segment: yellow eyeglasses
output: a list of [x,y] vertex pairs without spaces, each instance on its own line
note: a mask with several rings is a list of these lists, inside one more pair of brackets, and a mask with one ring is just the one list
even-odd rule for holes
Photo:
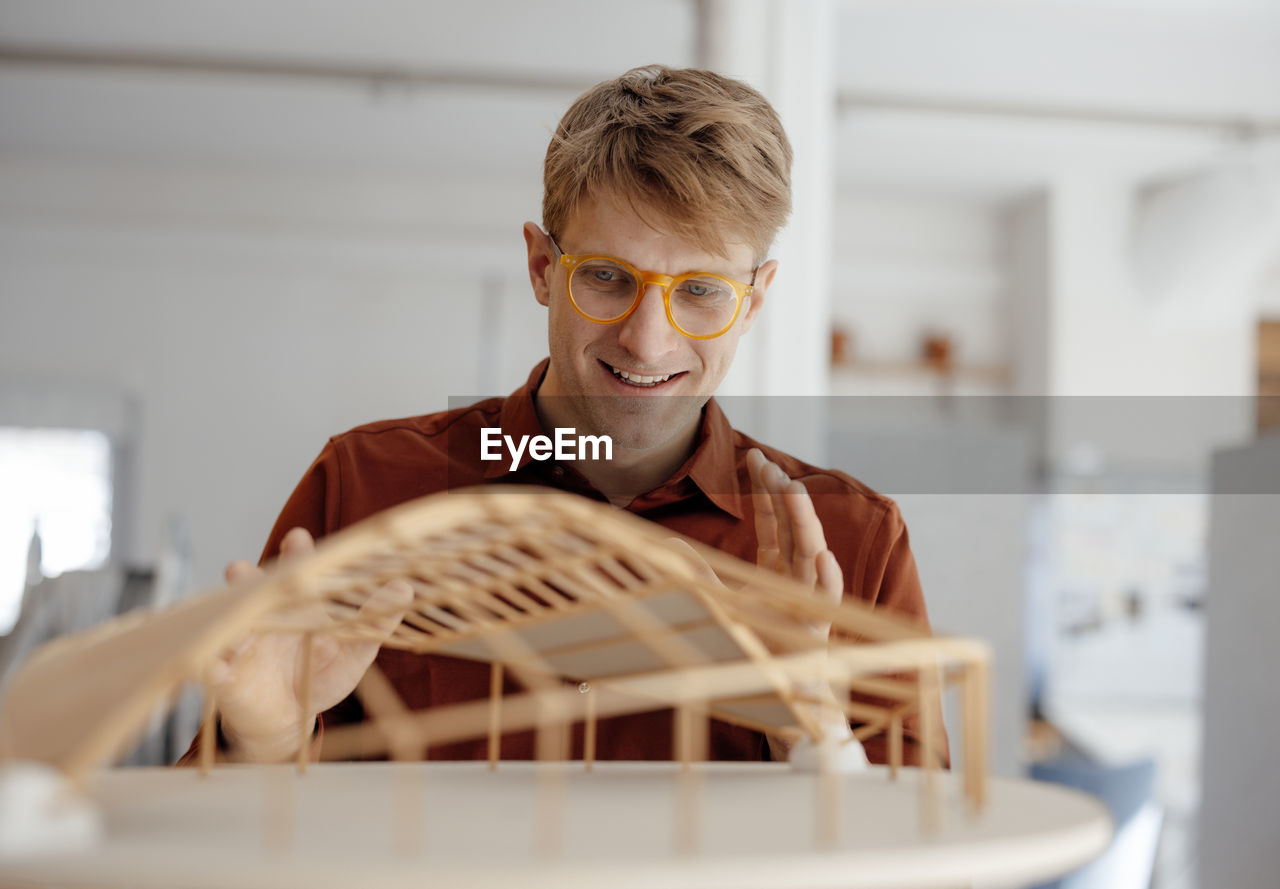
[[548,235],[559,256],[559,263],[568,270],[568,295],[573,308],[586,320],[603,324],[620,322],[634,312],[648,287],[657,286],[662,289],[666,315],[672,326],[684,336],[694,339],[711,339],[726,333],[735,323],[745,298],[753,292],[756,269],[752,274],[750,285],[715,273],[694,272],[675,276],[640,270],[617,257],[595,254],[565,254]]

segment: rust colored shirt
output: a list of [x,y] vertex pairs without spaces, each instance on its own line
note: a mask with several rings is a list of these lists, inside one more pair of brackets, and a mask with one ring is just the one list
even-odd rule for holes
[[[275,557],[285,532],[299,525],[319,538],[408,500],[449,489],[494,483],[550,486],[608,502],[573,466],[532,460],[527,452],[514,472],[505,450],[500,461],[481,461],[481,429],[495,426],[511,437],[544,434],[533,399],[547,366],[546,360],[534,368],[526,384],[506,398],[490,398],[467,407],[423,416],[371,423],[331,438],[284,506],[265,547],[263,561]],[[746,455],[755,446],[809,490],[829,544],[842,569],[847,595],[927,623],[924,600],[904,523],[895,504],[842,472],[815,468],[734,431],[713,399],[705,407],[697,449],[666,483],[628,504],[628,511],[747,561],[755,560],[756,545]],[[420,655],[384,647],[376,661],[411,709],[488,697],[490,676],[489,665],[445,656]],[[670,710],[603,719],[598,724],[597,756],[602,759],[639,760],[672,758],[672,715]],[[759,760],[770,758],[765,736],[747,728],[712,722],[709,751],[712,759]],[[431,759],[485,759],[485,738],[431,748]],[[534,755],[532,731],[503,736],[502,758],[527,759]],[[324,725],[347,723],[363,717],[354,695],[323,715]],[[872,761],[886,761],[885,744],[872,740],[866,748]],[[913,760],[913,722],[906,724],[908,762]],[[574,726],[573,757],[581,757],[581,727]],[[509,682],[506,692],[520,689]]]

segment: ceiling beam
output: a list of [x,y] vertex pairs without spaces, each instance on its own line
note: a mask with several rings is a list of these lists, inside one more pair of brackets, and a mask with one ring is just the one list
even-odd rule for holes
[[1054,122],[1130,126],[1218,132],[1233,140],[1248,142],[1280,135],[1280,118],[1235,114],[1185,113],[1085,106],[1047,104],[959,98],[946,98],[856,90],[840,90],[837,94],[838,111],[842,116],[864,110],[884,110]]
[[278,79],[355,84],[376,91],[406,91],[440,89],[465,89],[576,95],[591,86],[597,78],[587,75],[561,74],[542,71],[500,71],[452,68],[422,68],[394,65],[364,64],[138,51],[116,52],[60,46],[13,45],[0,43],[0,67],[71,69],[141,73],[180,73],[262,79]]
[[[120,52],[51,45],[17,45],[0,43],[0,67],[97,70],[142,73],[181,73],[242,78],[314,81],[354,84],[375,92],[459,89],[576,96],[596,81],[592,76],[539,71],[511,71],[271,59],[251,57],[134,51]],[[1146,127],[1217,132],[1234,141],[1249,142],[1280,135],[1280,118],[1234,114],[1189,113],[912,95],[882,91],[848,89],[837,91],[837,111],[844,116],[864,109],[1057,122]],[[705,16],[705,0],[697,8]]]

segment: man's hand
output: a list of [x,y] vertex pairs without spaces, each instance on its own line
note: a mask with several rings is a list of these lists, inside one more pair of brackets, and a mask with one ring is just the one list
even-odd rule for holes
[[[754,508],[758,566],[786,575],[813,589],[820,598],[837,605],[843,596],[843,576],[837,560],[827,545],[824,531],[807,490],[801,482],[791,479],[759,450],[754,448],[746,455]],[[813,716],[823,726],[827,745],[833,748],[850,737],[850,728],[830,687],[824,682],[812,688],[797,687],[797,691],[814,701]],[[826,644],[831,628],[829,620],[807,624],[806,629],[815,641]],[[774,758],[780,760],[790,759],[792,744],[770,735],[768,739]],[[770,640],[774,649],[785,651],[793,646],[784,641]]]
[[[827,546],[824,531],[807,490],[801,482],[791,479],[758,449],[748,451],[747,462],[754,508],[758,566],[786,575],[815,590],[820,598],[832,604],[838,604],[843,594],[842,572],[834,555]],[[830,631],[830,622],[817,622],[806,627],[814,638],[825,644]]]
[[[382,641],[342,641],[318,632],[312,642],[309,712],[303,712],[303,649],[301,633],[272,631],[252,634],[218,659],[209,677],[208,690],[215,698],[220,713],[222,733],[229,746],[228,755],[232,760],[264,762],[285,760],[295,753],[302,728],[313,728],[317,714],[335,705],[352,692],[376,656]],[[392,581],[383,587],[360,608],[364,622],[387,637],[396,629],[413,598],[412,589],[403,581]],[[304,528],[293,528],[281,542],[282,559],[298,558],[315,550],[314,540]],[[230,583],[263,573],[259,567],[243,560],[229,563],[224,574]]]
[[[757,537],[757,565],[788,576],[815,590],[815,594],[833,604],[839,603],[843,594],[843,576],[837,560],[826,544],[825,534],[810,497],[802,483],[791,479],[757,449],[751,449],[747,458]],[[839,702],[827,683],[821,682],[809,687],[796,686],[795,690],[813,702],[809,708],[815,720],[823,726],[825,755],[852,742],[851,730]],[[719,581],[711,568],[693,548],[678,538],[672,538],[668,545],[690,559],[691,563],[710,580]],[[756,632],[774,653],[784,654],[802,648],[793,637],[772,634],[758,627]],[[830,631],[830,621],[810,623],[804,628],[812,643],[826,645]],[[794,743],[769,735],[768,739],[774,760],[788,760]]]

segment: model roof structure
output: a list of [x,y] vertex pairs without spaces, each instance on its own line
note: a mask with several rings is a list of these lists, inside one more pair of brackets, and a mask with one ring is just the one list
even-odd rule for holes
[[[357,689],[373,721],[325,732],[325,758],[377,753],[413,758],[430,744],[488,736],[494,757],[501,732],[538,728],[540,758],[559,759],[555,728],[584,721],[590,760],[596,718],[671,707],[678,713],[677,756],[702,759],[706,718],[712,717],[792,739],[821,740],[823,730],[811,707],[814,682],[830,682],[859,739],[886,733],[893,767],[902,762],[903,719],[919,714],[925,766],[936,766],[937,698],[945,684],[960,685],[967,792],[980,803],[985,771],[986,646],[974,640],[944,637],[856,602],[828,603],[795,581],[686,540],[703,562],[671,541],[674,533],[605,504],[548,489],[496,487],[438,494],[399,506],[325,538],[310,556],[276,562],[261,576],[195,596],[163,612],[131,612],[89,632],[48,643],[18,672],[0,707],[0,756],[48,762],[77,778],[126,754],[156,708],[173,699],[185,681],[202,682],[214,658],[251,632],[302,632],[307,652],[315,635],[383,640],[370,623],[378,617],[376,593],[391,579],[408,582],[414,602],[383,645],[492,663],[495,695],[487,700],[409,712],[374,666]],[[830,621],[831,642],[816,643],[805,625]],[[504,670],[522,682],[525,693],[501,696]],[[590,683],[591,695],[578,694],[565,680]]]

